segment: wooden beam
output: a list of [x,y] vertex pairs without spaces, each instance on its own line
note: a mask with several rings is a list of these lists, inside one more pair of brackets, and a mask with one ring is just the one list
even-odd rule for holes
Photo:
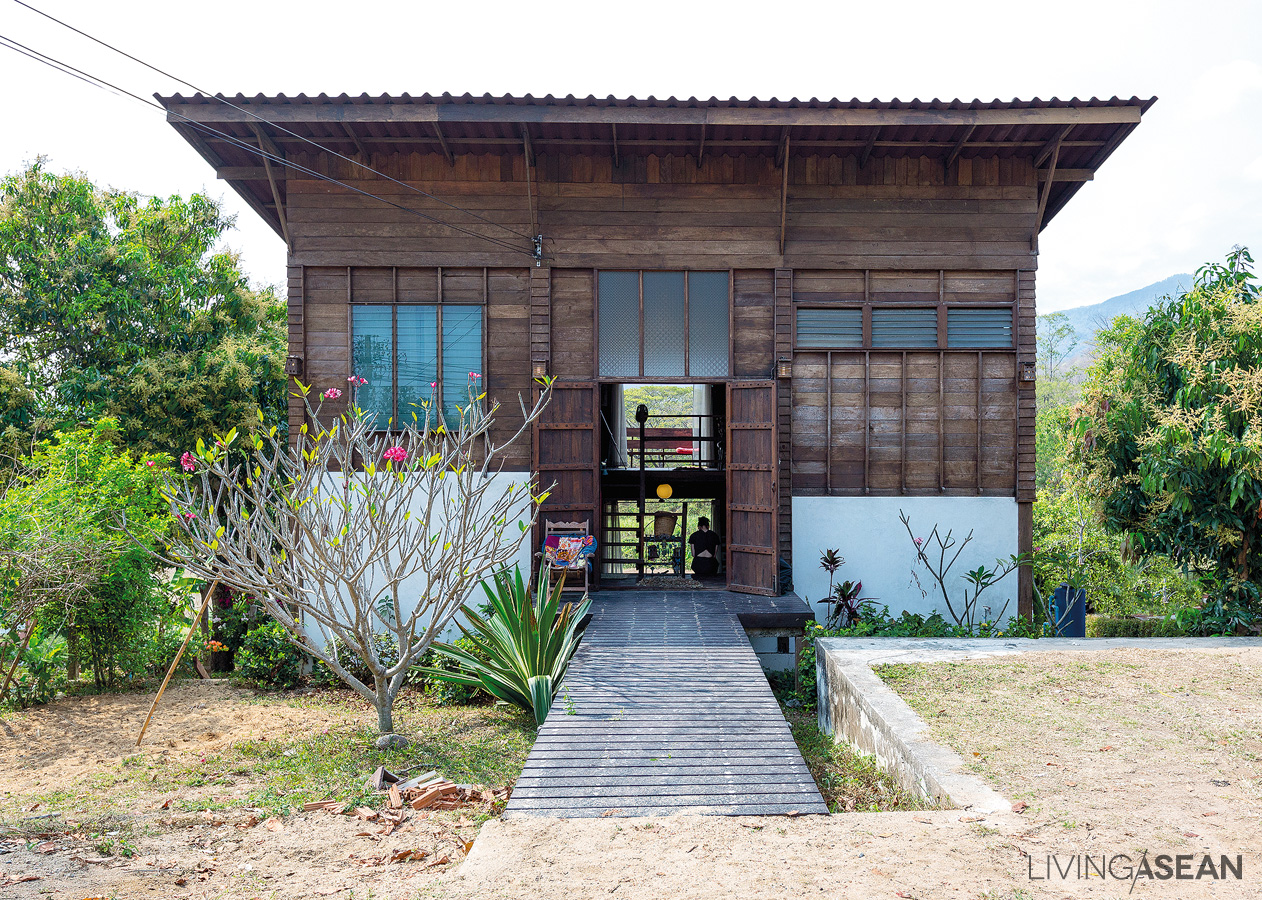
[[779,253],[782,257],[784,252],[787,216],[787,190],[789,178],[789,136],[786,129],[784,138],[782,190],[780,216],[780,230]]
[[786,126],[781,133],[779,144],[776,155],[775,164],[777,168],[787,165],[787,159],[790,129]]
[[[177,120],[173,125],[176,131],[215,169],[223,168],[223,160],[204,138],[202,133],[195,128]],[[243,184],[230,182],[231,186],[260,217],[280,233],[278,219],[270,215],[264,202]]]
[[615,167],[619,167],[619,147],[616,122],[611,126],[612,130],[612,138],[613,160]]
[[342,129],[354,144],[358,153],[367,161],[371,161],[371,156],[357,134],[353,129],[349,123],[343,122],[341,124]]
[[[969,148],[983,155],[999,151],[1036,151],[1046,145],[1046,141],[979,141],[968,143]],[[808,140],[799,138],[796,146],[803,151],[815,150],[824,151],[860,150],[868,145],[869,140]],[[780,148],[779,137],[768,140],[715,140],[707,137],[706,145],[708,149],[767,150]],[[949,151],[954,145],[953,141],[876,140],[875,149],[915,148],[926,151],[935,150]],[[697,144],[694,139],[632,139],[618,141],[618,147],[670,148],[691,149]],[[577,147],[609,147],[609,141],[598,138],[550,138],[534,136],[531,143],[542,146]],[[519,138],[444,135],[450,145],[463,144],[515,147],[521,143]],[[438,139],[427,135],[407,136],[375,136],[371,139],[374,144],[393,145],[436,144]],[[1109,143],[1104,140],[1062,141],[1062,149],[1079,148],[1097,150]],[[310,148],[310,139],[279,136],[273,139],[278,145],[297,144]]]
[[162,99],[168,107],[168,120],[212,123],[256,121],[255,116],[269,122],[343,122],[422,123],[435,122],[688,125],[733,126],[834,126],[867,127],[920,125],[993,126],[1045,124],[1129,124],[1141,121],[1139,106],[1013,108],[925,110],[872,108],[823,109],[819,108],[754,108],[732,107],[698,108],[649,108],[588,106],[377,103],[367,104],[249,104],[240,109],[217,103],[185,103]]
[[1033,164],[1035,169],[1039,169],[1052,153],[1060,146],[1062,141],[1067,137],[1068,133],[1075,126],[1071,125],[1066,125],[1059,130],[1056,136],[1044,144],[1039,153],[1035,156]]
[[701,134],[697,152],[697,158],[696,165],[699,170],[702,166],[706,143],[706,125],[703,123],[701,127]]
[[865,167],[876,145],[878,137],[880,133],[880,126],[874,128],[868,141],[864,146],[860,155],[858,163],[858,167],[861,169]]
[[1032,251],[1038,252],[1038,236],[1041,229],[1048,201],[1055,178],[1060,146],[1058,142],[1051,152],[1050,164],[1045,177],[1040,199],[1031,246]]
[[[284,207],[280,193],[279,186],[270,156],[264,155],[263,160],[268,182],[270,186],[282,236],[289,251],[293,250]],[[259,140],[260,145],[268,154],[272,154],[283,159],[283,155],[263,129],[255,124],[251,124],[251,129]]]
[[452,152],[449,148],[443,133],[437,122],[431,124],[443,153],[449,165],[454,167],[455,163],[454,156]]
[[964,146],[975,131],[978,125],[971,125],[966,128],[954,145],[945,160],[945,168],[949,169],[958,157]]
[[[1063,169],[1057,168],[1054,174],[1054,179],[1057,183],[1066,182],[1085,182],[1094,180],[1094,170],[1082,168],[1073,169],[1067,168]],[[1038,179],[1043,182],[1049,175],[1048,170],[1040,169],[1037,173]]]
[[[1103,163],[1130,134],[1137,126],[1132,124],[1124,126],[1114,131],[1111,137],[1102,143],[1087,164],[1088,168],[1093,171],[1097,170]],[[1044,226],[1063,208],[1080,188],[1082,184],[1072,184],[1060,193],[1054,202],[1049,204],[1049,207],[1043,219]],[[1062,142],[1062,147],[1075,146],[1077,142],[1067,142]]]
[[524,122],[520,124],[520,129],[523,141],[527,167],[533,167],[535,164],[534,154],[532,149],[530,132],[527,125]]

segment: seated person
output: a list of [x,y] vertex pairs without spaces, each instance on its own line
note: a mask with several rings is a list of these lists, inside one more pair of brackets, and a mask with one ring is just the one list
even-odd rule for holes
[[698,521],[698,529],[689,536],[688,540],[693,556],[692,569],[695,575],[701,576],[717,574],[718,569],[717,553],[720,541],[718,535],[709,528],[710,523],[708,517],[701,517]]

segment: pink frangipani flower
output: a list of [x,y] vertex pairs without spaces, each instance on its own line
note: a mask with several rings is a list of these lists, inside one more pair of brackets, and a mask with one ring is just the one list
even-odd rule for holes
[[153,467],[157,465],[156,461],[151,460],[147,461],[146,461],[145,465],[148,467]]
[[342,392],[336,388],[328,388],[323,394],[324,399],[335,400],[342,396]]
[[195,459],[190,451],[185,451],[180,458],[181,465],[186,472],[192,472],[195,468]]
[[923,542],[921,538],[917,537],[913,539],[917,547],[921,546]]
[[478,373],[471,371],[470,370],[469,375],[470,379],[480,379],[481,375]]
[[367,380],[359,376],[352,375],[347,378],[348,383],[358,386],[362,386],[367,384]]
[[405,449],[400,446],[396,445],[385,451],[383,458],[389,461],[401,464],[407,460],[407,453]]

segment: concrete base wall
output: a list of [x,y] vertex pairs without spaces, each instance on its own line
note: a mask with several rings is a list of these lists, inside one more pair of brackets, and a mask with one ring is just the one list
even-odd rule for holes
[[[509,517],[503,532],[503,543],[509,544],[521,537],[520,526],[529,523],[529,491],[525,486],[531,477],[530,473],[514,472],[490,473],[491,484],[485,496],[488,507],[513,485],[519,485],[516,491],[523,498]],[[419,601],[426,587],[426,578],[423,572],[402,581],[400,593],[405,614],[409,614]],[[524,577],[528,577],[534,562],[531,540],[528,534],[521,542],[509,563],[509,568],[519,564]],[[364,578],[371,589],[375,590],[387,584],[385,570],[375,569],[365,573]],[[441,533],[446,520],[439,504],[432,514],[429,524],[431,532]],[[414,522],[425,515],[424,498],[420,492],[412,498]],[[481,588],[475,585],[464,599],[466,603],[476,604],[486,600]],[[460,633],[453,620],[446,628],[441,636],[444,640],[453,640],[459,637]],[[336,476],[330,474],[326,481],[326,488],[332,496],[336,496]],[[319,644],[329,637],[316,627],[320,634],[315,639]]]
[[[819,565],[820,555],[828,548],[837,548],[847,563],[837,572],[836,581],[857,580],[863,583],[862,595],[888,607],[895,617],[905,610],[926,615],[935,610],[948,615],[941,597],[931,592],[936,586],[923,566],[917,565],[913,542],[899,518],[900,510],[909,515],[914,535],[924,538],[936,524],[943,537],[949,528],[960,542],[972,529],[974,537],[952,569],[949,578],[963,592],[964,581],[955,577],[983,564],[992,568],[997,558],[1005,559],[1018,552],[1017,502],[1009,497],[792,497],[793,576],[795,592],[810,602],[821,622],[828,612],[822,601],[828,592],[828,575]],[[991,606],[993,618],[1010,599],[1005,616],[1016,614],[1017,578],[1015,572],[983,595],[982,603]],[[913,566],[920,577],[920,588],[912,576]]]

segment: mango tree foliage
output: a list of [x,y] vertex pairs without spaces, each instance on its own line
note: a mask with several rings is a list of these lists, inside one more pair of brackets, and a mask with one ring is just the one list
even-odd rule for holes
[[[169,527],[161,467],[154,459],[138,458],[120,445],[117,424],[106,418],[89,429],[67,431],[39,443],[32,455],[14,472],[0,499],[0,618],[26,623],[37,617],[47,628],[80,637],[99,688],[112,684],[118,673],[133,674],[144,670],[144,649],[155,617],[163,603],[151,551]],[[125,519],[139,541],[133,542],[119,529]]]
[[1209,614],[1219,628],[1235,629],[1255,623],[1262,608],[1256,583],[1262,564],[1262,304],[1248,251],[1239,248],[1222,263],[1201,268],[1190,291],[1154,306],[1142,321],[1121,317],[1098,336],[1099,357],[1090,371],[1075,423],[1078,456],[1101,506],[1106,528],[1129,534],[1140,552],[1162,552],[1188,569],[1212,573],[1225,588]]
[[234,254],[215,249],[233,222],[205,195],[142,199],[135,194],[99,189],[83,176],[52,174],[40,160],[0,181],[0,347],[7,365],[37,398],[35,419],[47,424],[84,423],[108,416],[117,419],[124,442],[141,451],[171,453],[193,436],[252,427],[261,409],[267,421],[280,423],[285,407],[286,308],[272,290],[252,291]]
[[[293,438],[274,427],[247,440],[232,432],[181,457],[192,478],[170,480],[169,491],[177,535],[170,548],[170,561],[194,575],[251,595],[285,628],[290,642],[320,661],[376,707],[381,732],[394,732],[393,705],[414,664],[446,628],[480,582],[507,567],[515,558],[541,500],[529,483],[494,478],[509,445],[527,435],[551,396],[546,382],[533,409],[522,403],[519,428],[505,443],[494,443],[490,427],[498,405],[482,410],[485,395],[473,389],[456,422],[444,423],[432,400],[419,405],[411,421],[386,423],[356,407],[336,418],[307,403],[308,421]],[[360,659],[372,677],[363,681],[337,652],[337,644]],[[321,400],[338,401],[343,390],[332,386],[321,393]],[[380,636],[385,635],[396,653],[379,653]],[[351,375],[349,390],[363,383]]]

